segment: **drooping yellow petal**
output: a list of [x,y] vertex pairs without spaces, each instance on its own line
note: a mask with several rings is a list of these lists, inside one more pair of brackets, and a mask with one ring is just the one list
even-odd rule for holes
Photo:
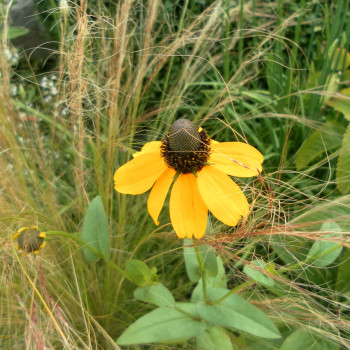
[[207,224],[207,208],[200,195],[197,184],[197,180],[193,174],[180,174],[173,186],[170,198],[170,217],[174,229],[179,238],[186,238],[184,237],[192,238],[192,234],[198,239],[204,235]]
[[156,225],[159,225],[158,218],[170,187],[173,181],[176,171],[168,167],[163,173],[157,180],[152,188],[148,200],[147,205],[149,213],[154,221]]
[[231,176],[244,177],[249,177],[258,175],[262,170],[263,155],[256,149],[245,143],[239,142],[224,142],[211,144],[212,152],[208,161],[212,166]]
[[153,141],[146,143],[139,152],[135,152],[133,155],[134,158],[142,154],[150,152],[160,152],[161,141]]
[[156,180],[167,168],[167,167],[160,155],[160,152],[147,152],[140,155],[123,165],[115,172],[114,176],[115,190],[121,193],[128,194],[140,194],[145,192],[150,189]]
[[249,211],[249,206],[247,200],[239,187],[233,182],[231,178],[219,170],[211,166],[205,166],[202,170],[197,173],[197,182],[200,194],[208,208],[212,212],[215,217],[227,225],[232,226],[236,226],[242,215],[243,216],[247,216]]

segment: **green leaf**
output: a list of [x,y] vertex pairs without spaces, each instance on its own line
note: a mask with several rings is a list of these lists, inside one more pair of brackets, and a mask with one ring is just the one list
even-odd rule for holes
[[[198,257],[194,246],[190,246],[194,243],[192,240],[185,238],[184,241],[184,258],[186,267],[186,271],[190,280],[193,282],[198,282],[201,277],[200,264],[199,266]],[[215,251],[211,246],[207,245],[199,246],[199,247],[203,261],[204,267],[205,273],[206,271],[207,276],[214,277],[218,274],[218,268]]]
[[350,88],[346,88],[346,89],[341,90],[340,94],[338,94],[327,102],[327,104],[343,114],[344,114],[345,118],[350,121]]
[[[338,257],[342,250],[342,245],[336,242],[319,240],[314,243],[311,248],[308,255],[308,261],[314,265],[320,267],[324,267],[329,265],[335,261]],[[334,222],[327,222],[322,225],[321,230],[325,232],[331,231],[336,232],[341,232],[341,228]],[[339,237],[343,235],[335,233],[329,233],[329,234],[322,236],[326,238]]]
[[196,252],[194,247],[192,246],[193,242],[192,240],[185,238],[183,242],[184,244],[184,253],[183,251],[187,275],[192,282],[198,282],[201,277],[201,273]]
[[14,39],[27,34],[29,33],[29,30],[27,28],[21,27],[10,27],[8,30],[7,35],[7,39],[9,40]]
[[346,194],[350,193],[350,124],[349,124],[343,138],[342,146],[341,147],[337,165],[336,174],[336,178],[337,186],[339,190],[342,194]]
[[[219,256],[216,258],[217,262],[218,272],[216,276],[214,277],[207,276],[206,281],[207,287],[212,287],[227,288],[227,281],[226,272],[221,258]],[[192,293],[191,300],[193,302],[197,302],[201,300],[204,300],[203,292],[202,279],[200,279],[197,285],[194,289]]]
[[109,261],[110,248],[110,244],[108,222],[101,198],[100,196],[96,196],[91,202],[88,208],[84,219],[82,231],[82,240],[95,250],[100,253],[100,256],[87,247],[84,247],[84,254],[88,261],[96,261],[103,257],[105,261]]
[[341,145],[341,139],[344,132],[344,127],[339,123],[335,121],[327,121],[320,129],[313,132],[310,136],[304,143],[300,149],[296,157],[296,166],[297,170],[304,168],[310,163],[325,152],[325,151],[329,151],[338,147]]
[[[261,270],[266,270],[266,265],[264,261],[260,260],[253,260],[250,265],[245,265],[243,269],[243,272],[249,277],[265,286],[272,287],[274,286],[274,280],[271,278],[265,275]],[[256,265],[259,269],[254,268],[252,265]]]
[[207,276],[211,277],[215,277],[218,273],[218,267],[217,260],[214,248],[208,245],[204,246],[200,246],[200,250],[203,258],[204,265],[204,269],[205,271]]
[[147,302],[152,303],[158,306],[175,306],[175,300],[171,292],[161,283],[157,283],[156,285],[151,285],[141,288],[137,288],[134,292],[134,297],[139,300]]
[[335,286],[337,291],[344,292],[342,293],[350,291],[350,249],[346,249],[346,250],[343,255],[342,253],[341,259],[339,263],[337,277],[337,282]]
[[280,350],[296,350],[294,349],[303,350],[338,350],[339,346],[326,340],[319,337],[316,334],[304,329],[299,329],[286,338],[281,347]]
[[233,350],[233,348],[231,340],[227,333],[223,328],[219,327],[212,327],[207,329],[204,333],[196,337],[196,350]]
[[197,309],[197,305],[196,303],[188,302],[177,302],[175,305],[176,309],[180,310],[178,311],[183,311],[183,313],[184,313],[191,316],[193,318],[198,320],[199,318],[200,320],[200,316]]
[[[198,302],[197,306],[199,315],[206,321],[219,326],[225,327],[229,327],[249,333],[253,335],[265,338],[272,339],[280,338],[280,334],[278,330],[271,320],[258,308],[254,306],[239,296],[234,294],[231,294],[218,303],[209,304],[204,302]],[[226,295],[229,291],[225,288],[207,288],[207,296],[210,301],[214,302]]]
[[207,276],[207,282],[208,286],[224,288],[227,288],[227,280],[225,268],[222,259],[218,256],[216,257],[217,265],[217,274],[213,277]]
[[154,274],[156,273],[156,269],[154,273],[154,268],[152,268],[152,270],[142,261],[134,259],[131,259],[126,261],[126,271],[130,279],[137,285],[141,287],[144,287],[148,285],[152,285],[154,282]]
[[205,332],[206,326],[205,322],[199,321],[184,313],[176,309],[169,307],[160,307],[143,316],[130,325],[126,331],[118,338],[117,343],[120,345],[126,345],[147,343],[170,342],[178,342],[183,341],[191,337],[195,337]]

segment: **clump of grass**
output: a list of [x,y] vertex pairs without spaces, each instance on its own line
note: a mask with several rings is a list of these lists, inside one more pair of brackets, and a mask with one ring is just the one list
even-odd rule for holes
[[[211,234],[204,241],[215,248],[230,272],[230,285],[269,313],[275,322],[286,331],[306,326],[345,348],[349,347],[347,283],[343,283],[348,254],[347,249],[330,268],[315,268],[306,258],[313,241],[328,241],[321,229],[322,223],[337,222],[343,231],[338,243],[347,248],[349,198],[338,195],[333,179],[333,159],[327,158],[302,172],[295,171],[294,157],[311,128],[323,122],[319,113],[322,103],[319,97],[331,73],[331,58],[323,53],[322,42],[326,42],[324,50],[344,31],[350,30],[340,9],[349,2],[326,6],[324,13],[320,5],[292,4],[290,9],[279,1],[276,7],[256,2],[233,4],[216,1],[201,8],[186,1],[181,5],[152,1],[148,3],[127,0],[110,7],[104,2],[72,4],[69,13],[54,8],[53,12],[60,21],[55,24],[59,37],[56,54],[57,98],[48,106],[38,99],[33,107],[10,97],[10,83],[14,76],[2,52],[9,44],[5,38],[8,9],[2,9],[5,20],[0,53],[1,73],[0,106],[1,266],[1,330],[4,347],[57,347],[73,349],[91,348],[118,349],[115,340],[130,323],[150,309],[133,299],[133,285],[107,263],[87,263],[73,234],[79,232],[90,200],[100,194],[109,220],[111,236],[111,260],[123,269],[127,259],[136,258],[157,266],[164,282],[179,300],[185,300],[193,287],[185,277],[181,246],[170,225],[167,210],[162,211],[160,227],[155,227],[147,213],[145,196],[134,197],[117,194],[113,189],[113,172],[147,141],[161,138],[175,118],[186,117],[207,128],[211,136],[221,141],[237,140],[250,142],[265,155],[264,171],[258,179],[241,182],[241,186],[250,190],[251,215],[236,228],[229,230],[212,220]],[[41,230],[73,233],[69,236],[49,236],[48,245],[38,257],[22,256],[15,251],[11,236],[20,226],[38,225]],[[278,292],[268,290],[243,274],[243,267],[258,257],[274,265],[274,272],[269,274],[278,286]],[[327,64],[317,85],[308,90],[308,67],[314,62]],[[257,340],[231,333],[234,344],[252,344]],[[27,85],[37,88],[37,72],[26,76]],[[327,29],[324,36],[311,28],[324,23]],[[62,117],[60,110],[63,103],[70,113]],[[330,19],[334,14],[337,25],[329,29]],[[183,348],[194,346],[188,342]]]

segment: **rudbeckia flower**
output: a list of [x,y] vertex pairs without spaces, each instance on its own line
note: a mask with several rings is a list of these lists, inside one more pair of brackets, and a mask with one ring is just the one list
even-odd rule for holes
[[220,143],[210,139],[205,130],[197,127],[187,119],[180,119],[175,121],[162,141],[155,141],[145,144],[140,152],[134,153],[133,159],[122,166],[116,171],[114,176],[115,190],[121,193],[134,195],[143,193],[151,189],[147,204],[148,210],[156,225],[159,225],[158,218],[169,190],[173,182],[170,198],[170,219],[176,234],[181,238],[201,238],[206,231],[208,210],[219,220],[229,226],[236,226],[242,216],[246,218],[250,210],[247,200],[240,187],[229,177],[249,177],[258,175],[262,169],[263,156],[260,152],[250,145],[240,142],[224,142]]
[[43,239],[46,237],[46,233],[39,230],[37,226],[33,226],[29,227],[24,227],[20,228],[17,232],[11,239],[17,239],[17,245],[16,249],[21,250],[25,253],[31,253],[38,254],[41,249],[45,247],[46,243]]

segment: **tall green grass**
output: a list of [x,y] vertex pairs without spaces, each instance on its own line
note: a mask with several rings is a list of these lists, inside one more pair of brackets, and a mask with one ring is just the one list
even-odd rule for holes
[[[295,156],[310,132],[324,123],[326,113],[335,118],[337,112],[324,107],[322,96],[328,85],[335,57],[327,52],[336,39],[350,36],[347,8],[349,0],[324,4],[301,1],[267,3],[256,1],[174,2],[125,0],[112,4],[101,0],[71,5],[69,13],[53,8],[46,9],[57,37],[54,70],[58,77],[58,96],[49,106],[37,96],[34,107],[10,96],[10,82],[23,75],[25,89],[38,91],[39,71],[12,71],[3,52],[9,45],[3,30],[0,54],[1,71],[0,108],[0,224],[1,231],[0,347],[11,348],[120,349],[114,341],[128,325],[151,308],[133,299],[133,285],[107,263],[87,263],[73,233],[80,232],[89,202],[97,195],[101,196],[108,217],[111,235],[111,260],[123,270],[127,259],[137,258],[157,267],[163,283],[181,300],[186,300],[193,286],[186,278],[182,254],[182,244],[170,226],[167,203],[161,214],[160,227],[155,227],[146,209],[147,195],[127,196],[116,193],[113,188],[113,173],[149,140],[160,140],[175,119],[185,117],[206,128],[212,138],[222,141],[238,140],[251,143],[265,155],[264,171],[258,179],[238,180],[248,191],[253,213],[234,230],[222,226],[211,217],[211,233],[206,236],[206,243],[214,246],[230,273],[230,286],[267,312],[286,335],[290,330],[307,327],[344,348],[350,348],[348,306],[348,269],[349,196],[341,196],[335,187],[334,172],[337,153],[321,157],[306,170],[296,171]],[[305,260],[313,241],[327,240],[320,229],[322,224],[329,221],[337,222],[344,234],[337,241],[345,248],[342,254],[331,267],[317,268]],[[11,237],[18,228],[35,224],[43,231],[61,231],[73,235],[48,235],[47,246],[36,258],[17,252]],[[257,258],[272,262],[276,273],[271,273],[279,289],[273,293],[247,277],[241,268]],[[262,349],[262,342],[236,333],[230,334],[237,349]],[[193,342],[180,345],[154,345],[153,349],[194,348]],[[62,102],[69,108],[69,116],[63,116],[59,113]],[[1,9],[5,25],[8,12],[4,4]],[[279,344],[266,344],[266,349],[279,349]],[[348,40],[342,45],[349,51]]]

